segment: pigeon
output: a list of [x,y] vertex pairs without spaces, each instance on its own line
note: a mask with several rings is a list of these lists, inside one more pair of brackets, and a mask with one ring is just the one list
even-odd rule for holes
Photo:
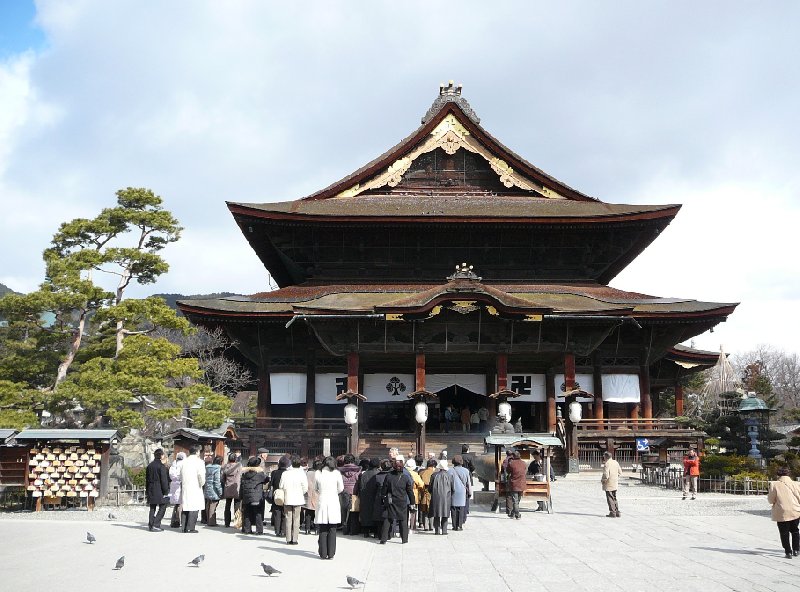
[[351,589],[353,589],[360,586],[363,586],[365,583],[351,576],[347,576],[346,579],[347,583],[350,585]]
[[271,577],[274,574],[281,574],[282,572],[269,565],[262,563],[261,564],[261,565],[264,571],[267,575]]
[[125,561],[125,556],[121,556],[117,561],[114,569],[116,570],[120,570],[124,567]]
[[190,561],[189,563],[197,567],[203,562],[205,558],[205,554],[201,554]]
[[96,538],[95,537],[92,533],[87,531],[86,535],[86,539],[89,544],[96,542]]
[[116,516],[113,513],[109,512],[108,517],[109,520],[116,520]]

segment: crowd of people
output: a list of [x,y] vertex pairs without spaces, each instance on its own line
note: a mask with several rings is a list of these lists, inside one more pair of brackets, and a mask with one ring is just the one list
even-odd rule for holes
[[395,536],[407,544],[410,531],[432,531],[436,535],[448,535],[448,527],[455,531],[463,530],[469,511],[469,501],[472,491],[474,466],[467,446],[448,463],[446,452],[405,459],[396,448],[390,449],[388,458],[357,459],[352,455],[316,457],[308,461],[296,455],[281,455],[276,466],[267,464],[269,451],[262,449],[243,463],[239,455],[232,452],[224,463],[221,456],[201,456],[201,447],[195,446],[186,453],[178,451],[169,467],[161,449],[155,451],[153,462],[146,468],[146,492],[150,509],[148,527],[152,532],[162,532],[162,521],[169,505],[174,506],[170,526],[186,533],[197,533],[197,522],[213,528],[218,526],[217,513],[220,502],[224,500],[224,526],[238,528],[243,534],[262,535],[267,525],[289,545],[296,545],[301,531],[318,535],[319,557],[330,560],[335,556],[337,534],[377,539],[382,545]]

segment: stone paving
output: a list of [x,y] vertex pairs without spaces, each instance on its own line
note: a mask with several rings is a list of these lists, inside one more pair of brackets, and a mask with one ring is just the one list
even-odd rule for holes
[[[638,485],[619,488],[621,519],[607,518],[604,497],[594,477],[560,479],[553,485],[554,515],[524,511],[521,521],[511,520],[482,506],[474,508],[463,532],[452,532],[446,537],[424,533],[412,534],[406,546],[394,540],[383,546],[359,537],[339,537],[335,560],[322,562],[316,555],[316,537],[301,535],[300,546],[288,546],[275,536],[246,537],[231,530],[200,527],[200,534],[183,534],[170,530],[151,534],[146,528],[145,508],[113,508],[117,520],[108,520],[106,508],[92,513],[70,511],[0,515],[0,589],[22,591],[48,589],[153,589],[188,590],[211,589],[313,591],[347,589],[346,574],[368,581],[365,590],[426,592],[473,591],[654,591],[665,592],[770,591],[797,590],[800,585],[800,559],[785,560],[765,498],[702,494],[696,501],[680,500],[680,493]],[[284,572],[268,579],[259,568],[262,561]],[[197,569],[186,564],[202,552],[207,560]],[[112,569],[119,556],[126,555],[126,566],[118,572]],[[98,538],[93,546],[84,542],[87,529]]]

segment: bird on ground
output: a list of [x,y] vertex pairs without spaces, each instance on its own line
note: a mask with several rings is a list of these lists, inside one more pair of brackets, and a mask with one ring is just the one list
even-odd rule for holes
[[117,561],[114,570],[119,570],[123,568],[125,563],[125,556],[121,556]]
[[347,583],[350,585],[351,589],[353,589],[357,587],[365,585],[365,582],[363,582],[351,576],[347,576],[346,579]]
[[203,562],[205,558],[205,554],[201,554],[190,561],[189,564],[191,564],[197,567]]
[[267,575],[271,577],[274,574],[281,574],[282,572],[278,570],[271,566],[264,563],[261,563],[263,570]]
[[116,520],[116,516],[113,513],[109,512],[108,517],[109,520]]
[[86,539],[89,544],[96,542],[96,538],[95,537],[92,533],[87,531],[86,535]]

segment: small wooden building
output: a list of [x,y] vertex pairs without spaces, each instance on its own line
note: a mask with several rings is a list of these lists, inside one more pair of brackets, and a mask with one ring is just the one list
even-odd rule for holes
[[194,445],[198,445],[202,447],[203,455],[208,454],[215,456],[225,456],[225,447],[226,435],[193,428],[180,428],[164,436],[164,440],[171,440],[174,453],[183,452],[188,454],[190,447]]
[[107,495],[111,448],[117,443],[118,432],[113,429],[98,430],[88,429],[26,429],[7,439],[3,454],[3,473],[16,483],[22,474],[22,483],[33,506],[38,510],[50,506],[86,506],[92,509],[97,499]]

